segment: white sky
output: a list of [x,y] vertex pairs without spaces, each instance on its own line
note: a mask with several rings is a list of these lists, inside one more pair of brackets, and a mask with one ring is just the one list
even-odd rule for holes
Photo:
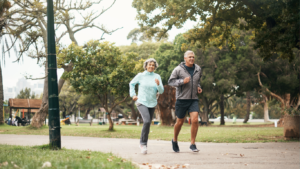
[[[103,35],[106,41],[114,42],[117,46],[124,45],[130,45],[132,40],[127,40],[127,34],[133,29],[138,27],[137,21],[135,19],[137,13],[135,8],[131,6],[133,0],[118,0],[111,9],[110,9],[99,18],[96,23],[100,23],[111,29],[115,29],[120,27],[124,27],[111,35]],[[35,60],[25,56],[23,58],[19,63],[12,63],[16,59],[12,51],[12,55],[9,59],[8,56],[5,60],[5,65],[2,65],[2,71],[4,88],[9,87],[15,87],[18,80],[26,75],[24,74],[31,75],[36,78],[44,76],[44,67],[40,67]],[[95,39],[100,39],[102,32],[92,29],[87,29],[80,32],[75,35],[75,36],[80,46],[81,45],[90,40]],[[187,22],[182,29],[172,29],[169,33],[169,41],[172,41],[178,33],[182,33],[192,28],[195,23]],[[71,41],[67,38],[63,39],[64,45],[68,46]],[[58,69],[58,78],[62,75],[63,70]],[[109,0],[105,1],[109,3]]]

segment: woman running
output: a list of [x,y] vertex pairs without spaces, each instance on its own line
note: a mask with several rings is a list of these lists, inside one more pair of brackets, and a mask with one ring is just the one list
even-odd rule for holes
[[[161,79],[160,75],[159,75],[153,72],[158,68],[158,64],[155,59],[151,58],[144,62],[143,69],[144,67],[145,71],[141,73],[139,73],[133,78],[129,84],[130,88],[130,95],[135,102],[136,100],[136,105],[143,119],[143,126],[141,135],[140,140],[140,145],[141,153],[143,154],[147,154],[147,144],[150,127],[157,102],[157,98],[156,96],[158,91],[161,95],[164,91],[164,88]],[[138,95],[136,95],[135,88],[136,83],[137,85],[138,83]]]

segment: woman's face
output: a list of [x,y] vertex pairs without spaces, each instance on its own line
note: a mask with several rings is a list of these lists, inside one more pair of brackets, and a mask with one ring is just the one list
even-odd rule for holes
[[147,71],[149,72],[153,72],[155,68],[155,63],[153,62],[149,62],[146,67]]

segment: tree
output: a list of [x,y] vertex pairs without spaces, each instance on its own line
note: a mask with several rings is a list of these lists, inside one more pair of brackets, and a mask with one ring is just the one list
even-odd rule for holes
[[[158,1],[138,0],[134,0],[132,6],[137,9],[138,13],[137,17],[141,29],[148,27],[152,28],[149,35],[161,37],[174,27],[181,28],[188,20],[200,22],[195,28],[190,30],[190,34],[189,41],[203,47],[210,43],[211,38],[222,35],[222,40],[217,43],[220,47],[227,40],[231,41],[235,39],[229,30],[233,26],[238,25],[240,29],[249,29],[253,28],[255,33],[254,41],[256,42],[255,48],[260,49],[259,53],[262,58],[267,58],[271,57],[273,53],[278,53],[283,58],[288,58],[291,62],[294,57],[292,50],[299,47],[299,37],[300,19],[299,0],[277,0],[279,1],[267,0],[263,1],[257,0],[204,0],[200,1],[196,0],[172,0]],[[242,18],[248,23],[240,24],[238,20]],[[155,30],[156,25],[162,25],[161,30]]]
[[[10,19],[3,34],[11,35],[14,38],[11,46],[15,45],[18,41],[20,43],[18,51],[19,53],[17,61],[26,53],[29,57],[37,59],[38,62],[45,65],[45,76],[47,77],[47,59],[46,55],[47,49],[47,30],[46,13],[47,7],[45,1],[41,0],[34,1],[32,0],[28,0],[24,1],[14,1],[12,4],[12,10],[5,16]],[[102,36],[97,38],[103,40],[103,34],[110,34],[117,30],[109,30],[102,26],[95,24],[96,19],[100,17],[104,13],[113,6],[116,0],[112,1],[109,7],[98,10],[90,11],[91,7],[94,7],[102,2],[102,0],[90,0],[86,1],[75,1],[71,3],[64,1],[55,1],[54,10],[56,34],[56,42],[57,44],[61,43],[62,38],[68,35],[69,39],[77,45],[77,41],[75,34],[87,28],[95,28],[103,32]],[[35,127],[41,127],[43,124],[48,113],[48,78],[44,77],[43,101],[40,109],[33,117],[31,125]],[[71,61],[66,64],[57,66],[63,68],[65,73],[72,70],[73,66]],[[58,93],[59,93],[64,83],[64,79],[60,78],[58,82]],[[13,47],[8,47],[8,51]],[[30,75],[29,79],[33,79]]]
[[76,115],[75,111],[78,110],[78,101],[81,96],[80,94],[76,93],[75,89],[70,85],[70,82],[66,81],[63,86],[61,91],[59,95],[59,102],[60,110],[64,111],[63,112],[63,118],[67,117],[65,116],[68,115],[75,114],[76,117]]
[[[150,34],[148,33],[152,31],[152,30],[156,31],[160,31],[160,28],[158,27],[154,27],[156,28],[152,29],[148,27],[144,27],[143,29],[135,28],[128,33],[127,38],[128,39],[132,39],[132,43],[139,41],[151,41],[152,39],[151,32]],[[168,33],[164,34],[164,36],[157,38],[155,38],[156,41],[165,40],[169,39],[168,38],[168,34],[166,34]],[[140,35],[141,34],[143,35]]]
[[177,34],[173,43],[174,44],[168,43],[162,43],[159,47],[157,51],[150,56],[154,58],[155,58],[159,64],[159,66],[157,70],[156,69],[156,73],[160,74],[163,84],[168,84],[168,80],[174,68],[184,61],[184,52],[181,51],[181,45],[187,41],[184,39],[182,34]]
[[34,92],[33,91],[31,95],[31,89],[26,87],[26,88],[21,90],[19,94],[18,94],[16,98],[21,99],[35,99],[35,97],[36,97]]
[[70,60],[73,64],[73,70],[64,74],[63,73],[63,78],[68,79],[75,90],[80,93],[85,94],[93,94],[97,96],[102,106],[106,110],[109,123],[109,130],[113,130],[113,123],[111,118],[111,114],[115,107],[128,99],[129,84],[130,80],[134,77],[137,72],[135,68],[137,61],[136,62],[137,54],[133,53],[128,53],[122,56],[119,48],[108,42],[91,41],[86,44],[84,49],[72,43],[68,48],[63,50],[59,55],[61,61],[65,61],[66,65]]
[[[7,12],[10,7],[11,7],[11,3],[7,0],[1,0],[0,3],[0,39],[2,38],[3,32],[2,32],[4,27],[6,26],[6,19],[8,18],[3,17],[4,12]],[[3,92],[3,87],[2,72],[2,68],[1,63],[2,65],[3,61],[1,62],[0,63],[0,125],[3,124],[4,124],[3,113],[3,99],[4,101]],[[4,60],[4,56],[3,59]]]
[[163,42],[156,42],[146,41],[139,45],[135,44],[137,43],[132,43],[131,45],[127,46],[119,46],[120,49],[123,54],[127,53],[128,52],[134,52],[138,54],[138,59],[148,59],[159,47]]
[[89,94],[87,95],[83,95],[79,98],[78,103],[80,107],[80,109],[85,111],[84,116],[83,118],[87,119],[88,117],[88,113],[89,115],[92,109],[93,111],[95,107],[99,108],[99,104],[100,104],[98,99],[95,99],[97,96],[93,94]]
[[262,88],[263,92],[264,93],[271,96],[280,102],[283,114],[288,114],[288,111],[299,111],[298,109],[300,105],[300,86],[299,82],[300,62],[300,50],[294,50],[296,57],[294,62],[289,62],[280,58],[276,55],[270,58],[261,68],[257,73],[258,83]]

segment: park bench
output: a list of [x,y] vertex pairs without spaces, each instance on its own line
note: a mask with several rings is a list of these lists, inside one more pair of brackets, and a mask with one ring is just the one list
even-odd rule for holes
[[91,127],[93,120],[94,119],[78,119],[76,124],[78,127],[79,123],[89,123]]

